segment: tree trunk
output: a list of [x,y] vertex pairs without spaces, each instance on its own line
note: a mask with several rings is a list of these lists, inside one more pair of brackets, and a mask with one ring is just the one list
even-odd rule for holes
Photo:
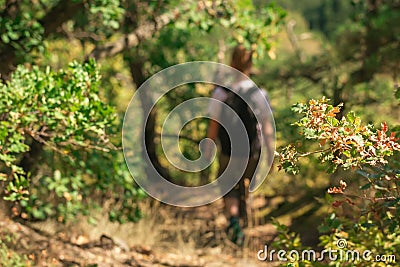
[[[167,169],[162,166],[158,159],[156,151],[156,145],[155,140],[156,136],[155,132],[157,113],[157,111],[154,107],[147,118],[145,112],[143,112],[144,117],[143,120],[144,125],[143,126],[145,130],[144,133],[145,142],[145,146],[142,151],[148,155],[150,162],[160,175],[171,182],[171,178]],[[138,89],[145,80],[145,77],[143,67],[143,62],[139,61],[134,61],[129,57],[128,61],[131,73],[133,79]],[[142,108],[143,111],[150,109],[153,104],[151,97],[151,92],[146,92],[142,91],[139,95]],[[154,173],[146,166],[146,175],[151,175]]]
[[43,36],[46,37],[52,33],[56,32],[59,27],[64,23],[72,18],[79,10],[84,8],[84,1],[83,1],[60,0],[57,5],[52,8],[40,21],[40,22],[44,29],[44,33]]

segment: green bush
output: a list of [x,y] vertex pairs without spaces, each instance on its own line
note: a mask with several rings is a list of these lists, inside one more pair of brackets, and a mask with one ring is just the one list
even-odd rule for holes
[[113,108],[105,103],[99,96],[100,76],[96,62],[92,60],[84,64],[72,62],[66,70],[53,71],[48,66],[44,71],[35,66],[30,69],[20,65],[12,75],[11,81],[0,84],[0,93],[2,97],[0,101],[0,179],[5,186],[0,188],[0,194],[4,199],[14,203],[13,215],[28,219],[42,219],[54,217],[61,221],[73,218],[79,213],[88,214],[90,207],[103,206],[108,199],[108,205],[114,205],[119,211],[113,212],[110,218],[121,221],[137,219],[139,213],[135,204],[136,199],[145,195],[134,184],[124,163],[121,149],[115,146],[110,140],[120,127]]

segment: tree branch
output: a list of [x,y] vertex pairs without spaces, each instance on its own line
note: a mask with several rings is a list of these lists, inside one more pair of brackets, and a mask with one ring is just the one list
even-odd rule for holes
[[314,151],[307,152],[302,154],[299,154],[298,157],[306,157],[314,154],[327,152],[331,150],[332,150],[329,146],[328,148]]
[[116,41],[110,42],[101,47],[97,47],[88,55],[87,59],[91,57],[98,60],[113,56],[126,50],[134,47],[138,45],[141,40],[146,40],[151,38],[158,31],[179,17],[183,13],[188,10],[188,6],[180,11],[177,8],[167,13],[161,15],[153,20],[154,21],[144,23],[131,33],[125,34]]
[[294,48],[295,53],[298,58],[300,62],[304,63],[305,58],[304,57],[303,52],[300,47],[298,41],[296,34],[294,32],[294,26],[296,25],[296,21],[292,19],[287,24],[286,31],[288,35],[290,43],[291,43],[293,50]]

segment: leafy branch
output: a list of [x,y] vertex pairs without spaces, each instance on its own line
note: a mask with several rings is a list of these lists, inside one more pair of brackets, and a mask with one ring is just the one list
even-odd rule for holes
[[70,64],[68,69],[54,72],[48,68],[44,71],[34,66],[31,70],[21,66],[13,73],[11,81],[0,84],[0,90],[2,97],[0,104],[0,112],[2,119],[0,123],[0,149],[1,177],[8,183],[6,191],[0,193],[7,199],[13,201],[25,199],[25,195],[29,195],[29,175],[30,169],[23,168],[22,159],[32,149],[29,145],[32,139],[57,152],[64,157],[74,158],[69,154],[76,148],[93,149],[105,152],[115,148],[108,138],[107,130],[114,123],[115,117],[114,110],[103,102],[98,96],[98,89],[100,77],[96,63],[92,60],[82,65],[75,62]]
[[400,151],[400,145],[397,141],[395,132],[388,132],[388,127],[386,123],[382,123],[380,129],[376,129],[371,125],[362,125],[361,119],[351,112],[339,119],[335,117],[339,114],[342,105],[334,107],[328,104],[329,99],[323,98],[319,100],[310,100],[308,104],[300,103],[293,106],[292,110],[303,115],[302,118],[293,124],[301,128],[300,134],[307,140],[314,140],[318,141],[319,146],[324,148],[318,150],[300,153],[295,146],[289,145],[285,147],[278,153],[280,160],[280,169],[296,174],[299,171],[296,163],[300,157],[306,157],[315,154],[319,154],[321,162],[328,162],[330,166],[329,172],[334,172],[339,165],[344,169],[354,168],[360,168],[365,165],[374,166],[387,164],[387,158],[393,155],[394,151]]

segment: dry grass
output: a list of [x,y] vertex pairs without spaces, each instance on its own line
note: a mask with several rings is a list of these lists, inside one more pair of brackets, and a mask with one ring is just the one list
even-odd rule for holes
[[[131,257],[138,255],[154,263],[163,263],[159,266],[178,263],[187,263],[191,266],[259,266],[254,253],[259,250],[271,235],[271,229],[267,229],[263,226],[246,229],[246,244],[245,248],[240,248],[229,241],[225,233],[226,219],[222,213],[223,207],[222,199],[212,204],[196,208],[178,208],[162,204],[150,199],[140,203],[144,216],[139,222],[122,224],[109,222],[107,213],[98,211],[91,215],[97,219],[97,225],[91,225],[85,216],[77,217],[74,222],[70,222],[65,225],[61,224],[55,220],[48,220],[44,222],[29,223],[31,227],[40,231],[34,231],[28,243],[30,249],[40,256],[36,243],[45,243],[49,246],[47,249],[48,257],[39,260],[44,261],[48,258],[60,259],[65,257],[73,259],[75,254],[80,255],[98,253],[97,257],[103,257],[106,250],[110,255],[110,262],[118,260],[122,262],[122,257]],[[89,244],[99,244],[102,234],[110,237],[116,245],[113,250],[104,248],[104,252],[99,247],[85,246]],[[65,256],[66,248],[74,249],[74,252],[67,249],[69,254]],[[31,236],[23,231],[22,235]],[[118,254],[115,249],[120,249]],[[75,246],[71,244],[80,245],[84,246]]]
[[195,251],[196,243],[195,237],[189,233],[196,232],[190,221],[187,221],[185,217],[173,211],[173,208],[149,199],[140,203],[140,208],[144,215],[138,222],[121,224],[117,222],[110,222],[105,211],[93,211],[92,216],[97,220],[95,225],[88,222],[87,217],[83,216],[77,217],[75,221],[63,225],[54,220],[47,220],[43,222],[29,223],[32,227],[51,236],[57,235],[63,239],[70,242],[81,245],[88,242],[98,241],[102,235],[110,236],[116,244],[127,249],[138,246],[145,246],[157,250],[167,247],[175,252],[186,253],[191,254]]

